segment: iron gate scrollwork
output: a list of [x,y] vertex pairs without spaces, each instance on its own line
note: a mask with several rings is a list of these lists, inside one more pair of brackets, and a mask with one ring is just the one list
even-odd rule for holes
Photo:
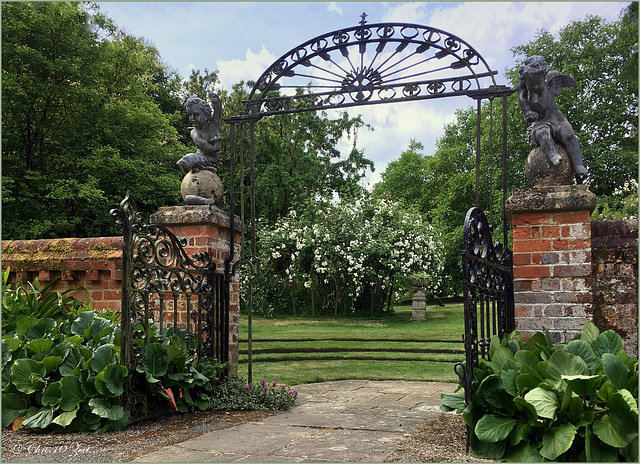
[[229,351],[228,321],[226,314],[228,291],[224,274],[217,273],[210,252],[193,253],[190,257],[185,249],[187,239],[180,239],[164,226],[150,223],[138,212],[128,190],[119,207],[110,211],[111,220],[121,227],[123,235],[120,363],[128,368],[122,401],[133,422],[157,415],[163,407],[156,403],[157,396],[151,396],[144,375],[136,372],[136,368],[141,362],[145,347],[154,336],[160,344],[169,335],[182,331],[187,349],[194,348],[199,358],[203,356],[215,358],[222,363],[228,361]]
[[501,339],[515,329],[513,286],[512,254],[505,245],[493,241],[492,227],[482,210],[477,207],[473,207],[468,210],[465,220],[462,258],[465,327],[464,339],[466,356],[466,364],[458,363],[455,368],[462,381],[465,392],[465,403],[470,403],[473,398],[474,387],[474,376],[473,369],[478,366],[480,356],[485,360],[488,356],[491,336],[498,335]]

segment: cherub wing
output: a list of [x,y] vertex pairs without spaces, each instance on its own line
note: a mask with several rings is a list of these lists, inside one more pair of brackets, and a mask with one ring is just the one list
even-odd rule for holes
[[568,87],[577,87],[577,82],[573,78],[558,71],[551,70],[547,73],[545,81],[550,89],[553,96],[559,95],[563,88]]

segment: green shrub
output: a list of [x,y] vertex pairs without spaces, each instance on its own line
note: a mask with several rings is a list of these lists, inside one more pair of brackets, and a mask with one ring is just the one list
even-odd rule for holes
[[10,272],[10,267],[2,272],[2,330],[4,334],[15,330],[16,319],[20,316],[32,316],[38,319],[51,318],[58,320],[67,318],[71,315],[79,311],[82,305],[77,299],[67,295],[72,292],[80,290],[87,292],[81,287],[75,287],[61,292],[49,290],[59,278],[49,283],[40,290],[40,281],[36,278],[33,283],[29,282],[25,284],[21,281],[17,284],[15,290],[10,286],[8,279]]
[[517,330],[501,343],[497,337],[492,338],[489,352],[491,361],[481,360],[474,372],[475,383],[473,401],[465,407],[464,392],[441,395],[441,410],[462,412],[466,424],[471,428],[470,443],[472,455],[478,458],[525,462],[554,461],[638,461],[638,360],[626,355],[621,337],[611,330],[601,333],[593,323],[586,323],[582,332],[569,343],[552,346],[548,334],[537,333],[525,343]]
[[[44,296],[50,285],[39,291],[37,283],[19,284],[15,290],[8,285],[8,270],[3,273],[2,297],[3,333],[1,343],[2,365],[2,425],[63,431],[88,431],[123,430],[129,422],[129,416],[120,403],[125,378],[129,373],[126,367],[120,365],[120,328],[116,313],[97,314],[74,299],[58,292]],[[166,329],[162,343],[158,337],[158,326],[152,326],[147,340],[135,337],[133,342],[144,348],[142,360],[135,370],[146,377],[150,391],[165,398],[174,410],[184,412],[211,408],[217,394],[213,388],[219,383],[220,374],[229,369],[229,363],[220,364],[213,358],[197,356],[193,341],[187,349],[186,330]],[[249,402],[244,401],[245,390],[239,390],[236,402],[255,405],[254,409],[282,409],[290,406],[292,393],[286,387],[273,384],[259,390],[266,393],[258,398],[256,387],[249,389],[255,398]]]
[[127,368],[118,364],[120,353],[119,341],[120,335],[119,328],[107,319],[100,317],[92,311],[84,311],[65,320],[57,320],[26,315],[18,315],[15,320],[15,330],[2,336],[2,426],[7,427],[23,417],[22,427],[70,431],[121,430],[125,428],[130,418],[119,403]]
[[192,343],[188,350],[186,342],[187,330],[175,330],[172,326],[166,330],[163,343],[159,342],[154,332],[145,348],[141,364],[137,366],[137,371],[146,375],[146,379],[153,391],[167,399],[171,408],[177,411],[186,412],[197,409],[204,410],[209,409],[210,394],[219,380],[219,375],[229,369],[229,363],[220,364],[214,358],[204,357],[198,357]]
[[297,391],[276,382],[266,382],[263,378],[258,384],[246,384],[242,379],[220,383],[212,392],[211,399],[210,408],[218,410],[286,410],[293,406],[297,397]]

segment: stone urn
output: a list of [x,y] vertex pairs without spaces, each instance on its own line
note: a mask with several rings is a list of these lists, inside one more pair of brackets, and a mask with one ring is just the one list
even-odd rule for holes
[[556,148],[561,158],[559,165],[553,165],[541,147],[536,147],[530,152],[526,161],[525,170],[525,174],[528,180],[533,187],[540,186],[550,186],[571,185],[575,176],[575,172],[570,159],[563,145],[556,143]]
[[191,169],[184,177],[181,184],[181,194],[187,205],[200,204],[218,205],[222,202],[224,191],[223,184],[217,173],[212,170],[206,169]]
[[410,280],[411,285],[415,286],[419,289],[421,289],[426,287],[428,283],[428,277],[411,277]]

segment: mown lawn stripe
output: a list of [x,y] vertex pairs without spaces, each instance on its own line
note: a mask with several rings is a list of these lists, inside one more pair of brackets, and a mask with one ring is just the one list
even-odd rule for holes
[[[278,348],[270,349],[266,349],[252,349],[252,354],[266,354],[275,353],[279,354],[290,353],[322,353],[345,352],[382,352],[405,353],[429,353],[452,354],[464,354],[465,350],[447,349],[426,349],[404,348],[324,348],[295,348],[287,349]],[[248,349],[244,350],[239,350],[239,354],[248,354]]]
[[[462,359],[454,359],[456,360],[448,359],[424,359],[399,357],[391,358],[385,358],[370,356],[351,356],[347,358],[340,356],[308,357],[298,356],[289,357],[261,358],[258,362],[290,362],[297,361],[320,361],[339,360],[343,361],[347,360],[352,361],[362,361],[367,360],[371,361],[400,362],[404,362],[411,361],[409,362],[426,361],[440,363],[451,363],[451,364],[462,361]],[[238,360],[239,364],[244,364],[248,363],[248,360]],[[256,362],[255,358],[252,362]]]
[[[458,343],[463,345],[464,341],[460,339],[450,340],[418,339],[404,339],[382,338],[285,338],[253,338],[252,343],[281,342],[285,343],[289,342],[293,343],[304,342],[323,342],[327,341],[342,342],[383,342],[406,343]],[[240,339],[239,343],[248,343],[248,339]]]
[[[252,377],[254,381],[261,378],[291,385],[302,383],[333,380],[360,379],[434,380],[452,382],[459,380],[453,369],[455,363],[464,361],[464,308],[462,304],[451,304],[444,308],[433,308],[425,322],[411,322],[412,310],[410,306],[396,307],[394,313],[378,318],[340,318],[314,319],[287,316],[271,319],[254,315],[252,327]],[[248,331],[246,315],[241,314],[238,376],[245,377],[248,373]]]

